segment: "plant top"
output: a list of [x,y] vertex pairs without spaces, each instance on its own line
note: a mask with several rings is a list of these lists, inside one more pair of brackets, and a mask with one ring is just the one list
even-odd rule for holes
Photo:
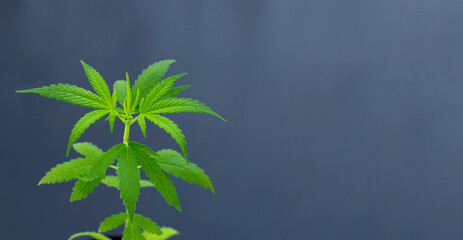
[[[75,125],[71,132],[67,149],[67,156],[72,148],[83,156],[60,164],[53,168],[40,180],[39,184],[50,184],[76,180],[71,196],[71,202],[85,198],[101,183],[119,189],[126,211],[106,218],[100,225],[99,232],[105,232],[111,230],[125,223],[125,229],[123,233],[123,240],[148,240],[165,239],[178,233],[174,229],[159,226],[150,219],[135,213],[137,203],[141,187],[154,187],[160,192],[168,204],[182,211],[175,187],[167,174],[201,186],[214,192],[213,185],[204,171],[195,164],[189,162],[185,136],[180,128],[171,120],[162,114],[181,112],[208,113],[225,121],[226,120],[204,104],[194,99],[177,97],[181,92],[190,87],[190,85],[174,87],[177,80],[187,74],[183,73],[164,78],[165,74],[174,60],[163,60],[155,63],[146,68],[131,85],[129,76],[126,72],[126,80],[119,80],[114,83],[112,93],[102,76],[92,67],[81,61],[82,65],[94,92],[73,85],[60,83],[33,89],[17,91],[19,93],[36,93],[46,97],[93,109],[82,117]],[[124,135],[122,143],[115,145],[105,152],[90,142],[75,143],[90,126],[104,117],[108,122],[112,133],[117,118],[124,124]],[[171,149],[166,149],[155,152],[143,144],[129,140],[131,124],[137,123],[146,138],[146,121],[152,123],[169,133],[181,148],[183,155]],[[70,239],[88,234],[98,239],[109,239],[100,233],[84,232],[73,235]],[[140,176],[140,170],[144,171],[149,180],[142,180]],[[116,169],[116,176],[107,174],[108,168]]]

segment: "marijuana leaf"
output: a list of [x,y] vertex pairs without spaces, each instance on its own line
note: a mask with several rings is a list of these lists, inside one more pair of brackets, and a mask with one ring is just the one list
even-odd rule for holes
[[173,87],[173,86],[179,78],[187,74],[185,73],[181,74],[179,74],[165,79],[160,82],[153,88],[145,99],[143,105],[141,105],[140,110],[141,113],[145,112],[147,106],[148,107],[149,107],[167,94]]
[[95,110],[84,115],[76,124],[72,130],[69,140],[67,152],[67,155],[69,155],[69,152],[74,142],[79,139],[79,138],[85,131],[87,129],[93,124],[111,111],[107,110]]
[[107,237],[100,233],[92,232],[80,232],[82,233],[77,233],[72,235],[68,240],[72,240],[78,237],[84,236],[88,236],[92,237],[97,240],[111,240],[111,239]]
[[36,93],[41,95],[45,97],[52,98],[66,102],[90,108],[99,109],[105,109],[109,106],[100,97],[89,91],[85,89],[81,88],[77,86],[66,84],[53,84],[51,85],[32,89],[15,91],[18,93]]
[[126,98],[127,92],[127,85],[125,80],[117,80],[113,85],[113,92],[116,92],[117,94],[117,98],[121,106],[123,106]]
[[177,152],[173,150],[169,149],[163,149],[165,150],[158,151],[156,156],[154,156],[162,170],[169,174],[182,179],[192,184],[196,184],[210,190],[215,193],[214,188],[208,176],[205,174],[203,169],[199,168],[196,164],[192,163],[187,164],[182,156]]
[[144,235],[143,237],[141,229],[137,226],[135,222],[126,221],[125,230],[124,228],[123,236],[122,240],[145,240]]
[[168,204],[177,208],[177,210],[181,211],[181,209],[175,187],[172,182],[167,175],[163,172],[161,168],[152,157],[152,156],[157,154],[145,145],[135,142],[129,142],[129,145],[133,150],[137,158],[137,160],[140,164],[142,169],[165,199]]
[[[107,175],[102,181],[102,183],[106,184],[108,187],[119,188],[119,183],[116,176]],[[141,180],[140,182],[140,186],[141,188],[150,187],[155,187],[154,184],[147,180]]]
[[167,99],[161,100],[157,102],[150,106],[145,106],[147,107],[146,112],[153,113],[179,113],[183,112],[202,113],[207,113],[215,116],[225,121],[225,119],[205,105],[205,104],[198,101],[188,98],[169,98]]
[[122,152],[119,157],[117,168],[117,179],[119,183],[120,195],[128,212],[130,221],[132,222],[134,213],[138,199],[140,184],[140,171],[138,168],[137,159],[135,154],[133,150],[128,146]]
[[161,229],[158,225],[149,218],[143,216],[138,214],[135,214],[134,220],[136,225],[143,229],[146,233],[147,232],[155,234],[160,235],[162,234]]
[[[164,60],[155,63],[146,68],[138,77],[138,78],[134,83],[133,89],[134,97],[138,90],[140,91],[139,100],[145,98],[148,94],[163,77],[169,68],[170,65],[176,61],[174,60]],[[139,102],[134,103],[136,106]]]
[[84,156],[92,158],[96,158],[102,155],[104,152],[99,148],[93,144],[89,142],[80,142],[73,144],[73,146],[74,150]]
[[143,116],[147,118],[147,119],[161,128],[171,135],[174,140],[178,143],[182,150],[186,160],[188,163],[188,155],[186,143],[185,136],[182,131],[174,122],[167,118],[159,115],[153,114],[143,114]]
[[107,218],[102,222],[100,223],[99,232],[106,232],[116,228],[123,224],[127,219],[127,213],[118,213],[120,214],[113,215]]
[[92,67],[88,65],[83,61],[81,59],[81,63],[87,76],[89,81],[97,94],[98,95],[103,99],[104,99],[108,106],[111,106],[112,101],[111,100],[111,95],[109,91],[109,89],[106,83],[100,74]]
[[120,155],[122,150],[126,148],[126,144],[119,144],[114,146],[106,152],[99,157],[98,157],[96,162],[93,164],[92,168],[88,171],[86,175],[86,176],[82,178],[87,181],[92,180],[96,178],[100,178],[100,180],[104,177],[107,169],[119,156]]
[[72,190],[71,199],[70,197],[70,202],[73,202],[85,198],[99,185],[101,181],[101,177],[88,181],[86,181],[82,179],[79,179],[75,184]]
[[40,181],[39,184],[47,184],[60,183],[65,181],[69,181],[75,179],[84,174],[91,168],[95,160],[87,158],[77,158],[61,164],[59,164],[48,172],[46,174]]
[[144,232],[143,235],[146,239],[147,240],[165,240],[171,237],[171,236],[178,235],[179,233],[178,231],[172,228],[168,227],[163,227],[161,228],[162,234],[160,235],[153,234],[146,232]]
[[140,114],[138,117],[137,122],[145,138],[146,138],[146,123],[145,118],[143,114]]
[[181,86],[170,89],[161,99],[174,98],[178,96],[181,92],[192,86],[190,85],[183,85],[185,86]]

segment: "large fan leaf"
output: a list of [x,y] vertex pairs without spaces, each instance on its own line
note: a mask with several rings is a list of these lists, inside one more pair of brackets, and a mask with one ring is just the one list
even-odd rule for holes
[[86,129],[111,111],[107,110],[95,110],[84,115],[76,124],[72,130],[69,140],[67,152],[67,155],[69,155],[69,152],[74,142],[79,139],[80,136],[84,133]]
[[152,105],[146,112],[153,113],[179,113],[183,112],[202,113],[207,113],[215,116],[225,121],[225,119],[205,105],[205,104],[193,99],[187,98],[171,98],[167,99],[161,100]]
[[134,152],[131,148],[127,146],[120,154],[118,163],[117,168],[117,179],[119,183],[120,197],[122,198],[128,212],[130,221],[133,221],[133,217],[136,206],[138,199],[140,184],[140,171],[138,168],[137,158]]
[[87,76],[89,81],[97,94],[98,95],[110,106],[112,102],[111,99],[111,95],[109,91],[109,89],[106,83],[100,74],[92,67],[81,60],[81,63]]
[[[170,65],[176,61],[174,60],[164,60],[155,63],[146,68],[138,77],[138,79],[134,82],[133,91],[133,97],[135,100],[135,96],[138,90],[139,92],[139,98],[140,100],[146,97],[148,94],[161,79],[162,79],[169,68]],[[133,103],[136,105],[137,103]]]
[[169,149],[165,149],[157,152],[155,158],[161,167],[163,171],[176,177],[183,179],[191,184],[193,183],[203,187],[210,190],[214,193],[215,191],[213,186],[208,176],[204,172],[204,170],[200,168],[195,164],[190,162],[189,164],[186,163],[184,158],[177,152],[173,150]]
[[104,109],[110,107],[103,99],[91,92],[87,90],[74,85],[64,84],[53,84],[49,86],[44,86],[44,87],[25,90],[15,91],[21,93],[36,93],[46,97],[55,99],[85,107],[97,109]]
[[165,174],[152,156],[157,154],[145,145],[135,142],[129,142],[129,146],[134,152],[141,167],[145,173],[148,177],[165,199],[168,204],[175,207],[181,212],[181,208],[179,202],[178,196],[175,188],[172,182],[166,174]]
[[153,114],[146,114],[142,115],[145,116],[148,120],[152,122],[171,135],[174,140],[178,143],[182,150],[186,160],[188,163],[188,155],[186,143],[185,136],[182,131],[174,122],[167,118],[159,115]]

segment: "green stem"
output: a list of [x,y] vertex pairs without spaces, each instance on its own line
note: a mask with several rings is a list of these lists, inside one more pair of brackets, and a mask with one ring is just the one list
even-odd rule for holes
[[130,128],[130,121],[127,121],[125,124],[124,134],[123,141],[124,144],[128,145],[129,140]]

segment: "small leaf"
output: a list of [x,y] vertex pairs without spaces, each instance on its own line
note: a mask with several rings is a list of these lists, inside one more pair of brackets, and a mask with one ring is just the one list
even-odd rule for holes
[[135,214],[134,219],[135,224],[146,232],[147,232],[160,235],[162,234],[161,229],[158,225],[149,218],[143,216],[139,214]]
[[53,84],[49,86],[44,86],[44,87],[25,90],[15,91],[18,93],[36,93],[48,98],[52,98],[66,102],[90,108],[99,109],[104,109],[108,108],[108,106],[104,99],[87,90],[74,85],[64,84],[58,83],[60,84]]
[[117,98],[121,106],[125,105],[124,104],[125,98],[126,100],[127,90],[126,81],[124,80],[117,80],[113,85],[113,91],[117,93]]
[[126,221],[125,229],[124,230],[122,240],[146,240],[144,236],[143,237],[142,232],[139,227],[138,227],[133,223],[129,222],[131,221]]
[[176,97],[182,92],[192,86],[190,85],[183,85],[185,86],[181,86],[170,89],[161,99],[175,98]]
[[111,111],[107,110],[95,110],[84,115],[76,124],[72,130],[69,140],[67,152],[67,155],[69,155],[69,152],[74,142],[80,138],[80,137],[85,131],[87,129],[93,124]]
[[141,113],[138,117],[137,122],[142,132],[144,137],[146,138],[146,123],[145,118]]
[[78,180],[72,190],[71,199],[70,197],[70,202],[73,202],[85,198],[100,184],[101,180],[101,178],[97,178],[90,181],[85,181],[81,179]]
[[86,173],[92,166],[95,160],[86,158],[77,158],[61,164],[59,164],[48,172],[46,174],[40,181],[39,184],[47,184],[60,183],[65,181],[69,181],[73,179],[76,179],[80,176]]
[[115,111],[111,111],[109,114],[109,115],[106,120],[109,122],[110,128],[110,132],[113,133],[114,126],[116,117],[117,117],[117,112]]
[[173,86],[179,78],[187,74],[185,73],[181,74],[169,77],[163,80],[156,85],[145,98],[143,108],[140,108],[141,112],[147,112],[149,111],[152,104],[153,104],[166,95],[173,87]]
[[164,99],[157,102],[152,105],[147,112],[152,113],[179,113],[183,112],[200,113],[205,113],[210,114],[219,118],[226,122],[225,119],[205,105],[205,104],[193,99],[185,98],[171,98],[167,99]]
[[83,179],[87,181],[92,180],[96,178],[102,179],[105,175],[107,168],[118,158],[121,153],[121,151],[125,149],[127,145],[123,144],[119,144],[114,146],[106,152],[97,158],[97,160],[93,165],[91,169],[87,172],[86,176],[81,179]]
[[129,215],[129,219],[131,222],[133,221],[134,213],[138,199],[140,184],[140,170],[138,169],[138,165],[136,156],[133,151],[130,147],[126,147],[121,153],[119,157],[117,173],[117,179],[119,183],[120,196],[123,200],[125,206]]
[[111,106],[111,95],[109,91],[109,89],[106,83],[100,74],[92,67],[88,65],[83,61],[81,59],[81,63],[87,76],[89,81],[94,89],[95,92],[103,99],[104,99],[107,106]]
[[102,222],[100,223],[99,232],[106,232],[116,228],[123,224],[127,219],[127,213],[118,213],[120,214],[113,215],[107,218]]
[[102,155],[104,152],[99,148],[95,145],[89,142],[80,142],[78,143],[74,143],[73,146],[74,150],[80,154],[84,156],[92,158],[96,158]]
[[172,228],[168,227],[163,227],[161,228],[162,234],[160,235],[153,234],[146,232],[143,233],[143,234],[146,239],[147,240],[165,240],[170,238],[171,236],[178,235],[179,233],[178,231]]
[[[102,183],[106,184],[108,187],[119,188],[119,184],[116,176],[108,175],[102,180]],[[155,187],[154,184],[147,180],[141,180],[140,182],[140,186],[141,188],[150,187]]]
[[[149,66],[139,75],[137,80],[134,82],[133,91],[135,94],[139,89],[140,93],[139,99],[141,100],[146,97],[148,94],[161,79],[162,79],[169,68],[170,65],[176,61],[174,60],[163,60],[165,61],[160,61],[153,64]],[[136,105],[139,103],[133,103]]]
[[156,188],[162,195],[168,204],[175,207],[181,212],[179,201],[176,190],[172,182],[169,178],[161,169],[161,168],[152,157],[156,153],[146,146],[142,144],[135,142],[129,142],[129,146],[134,152],[141,167],[145,173],[149,178]]
[[92,237],[97,240],[111,240],[111,239],[107,237],[100,233],[92,232],[80,232],[82,233],[77,233],[71,236],[68,240],[72,240],[78,237],[84,236],[88,236]]
[[187,164],[188,162],[188,155],[186,143],[185,136],[182,131],[174,122],[167,118],[159,115],[151,114],[144,114],[144,115],[147,119],[161,128],[171,135],[174,140],[178,143],[182,150],[185,157]]
[[161,167],[163,171],[176,177],[184,180],[192,184],[196,184],[210,190],[215,193],[214,188],[208,176],[205,174],[203,169],[199,168],[196,164],[192,163],[187,164],[182,156],[177,152],[173,150],[169,149],[165,149],[157,152],[158,155],[154,158],[158,161],[157,162]]

